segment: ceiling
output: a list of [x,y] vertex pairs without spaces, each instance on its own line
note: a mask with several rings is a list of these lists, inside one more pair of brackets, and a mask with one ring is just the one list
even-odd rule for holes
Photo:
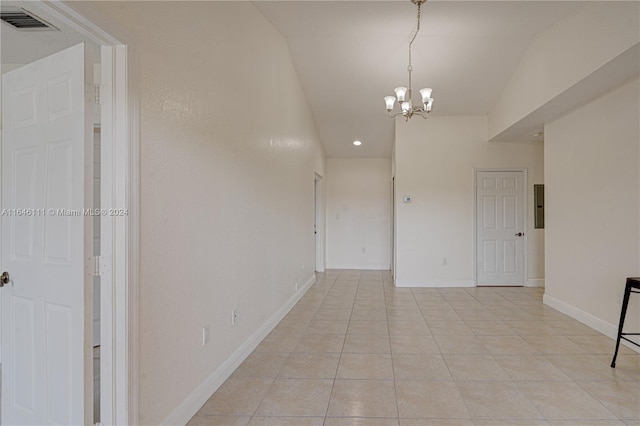
[[81,42],[86,42],[89,47],[95,62],[99,62],[99,47],[92,43],[75,31],[67,27],[63,23],[39,9],[35,2],[25,1],[15,1],[1,0],[1,8],[23,8],[58,28],[58,30],[32,31],[21,31],[4,22],[0,22],[0,56],[2,65],[10,69],[12,65],[20,65],[29,63]]
[[[386,113],[382,97],[393,94],[393,87],[407,85],[408,38],[416,23],[416,6],[407,1],[260,1],[253,3],[280,31],[285,37],[312,110],[328,157],[390,157],[395,123]],[[431,86],[435,98],[433,115],[487,115],[535,35],[584,6],[582,1],[436,1],[423,4],[421,30],[413,46],[413,90]],[[353,146],[352,142],[357,139],[364,143],[359,147]],[[413,120],[423,120],[414,116]]]
[[[394,131],[394,120],[388,117],[384,108],[383,96],[392,95],[394,86],[407,85],[408,37],[415,26],[417,8],[408,0],[371,1],[257,1],[253,3],[286,38],[296,68],[316,122],[328,157],[390,157]],[[432,0],[424,5],[421,30],[413,46],[413,88],[432,87],[435,100],[433,115],[484,115],[488,113],[535,35],[584,6],[584,1],[466,1]],[[2,64],[25,64],[82,41],[81,36],[47,16],[40,16],[58,27],[60,31],[32,32],[17,31],[3,22],[0,26]],[[23,6],[31,2],[2,0],[2,6]],[[359,148],[351,144],[356,139],[364,142]]]

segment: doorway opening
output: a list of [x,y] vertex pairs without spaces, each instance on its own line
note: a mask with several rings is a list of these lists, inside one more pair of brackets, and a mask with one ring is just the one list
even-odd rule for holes
[[[85,139],[84,147],[95,152],[96,175],[89,175],[85,168],[85,179],[93,177],[97,198],[91,208],[105,210],[116,209],[127,212],[126,216],[117,217],[100,215],[93,220],[95,232],[84,232],[85,247],[93,246],[93,256],[84,260],[84,268],[92,271],[96,297],[92,300],[84,299],[84,306],[92,305],[97,308],[92,325],[90,318],[83,326],[92,332],[83,338],[84,350],[92,354],[95,347],[100,349],[93,370],[96,374],[95,389],[84,390],[83,400],[86,424],[93,420],[106,424],[137,424],[137,310],[139,202],[139,190],[138,125],[136,87],[132,79],[131,40],[114,27],[91,5],[86,2],[71,5],[60,2],[36,1],[26,3],[5,1],[1,7],[12,6],[12,2],[66,31],[66,46],[58,46],[63,49],[80,41],[93,46],[94,55],[101,80],[97,81],[95,94],[100,96],[100,108],[92,125],[93,135]],[[47,43],[31,43],[30,46],[55,46],[52,34],[40,33],[47,38]],[[2,72],[8,71],[4,61],[8,52],[3,50]],[[7,41],[5,24],[2,23],[3,43]],[[85,368],[84,377],[91,376],[91,363],[89,369]],[[28,63],[39,58],[32,58],[19,62]],[[95,408],[96,416],[86,415]],[[0,352],[10,349],[7,344]],[[91,391],[98,396],[95,402]],[[35,49],[24,49],[31,52]]]
[[391,224],[390,228],[391,236],[390,240],[391,242],[391,248],[390,252],[391,256],[391,262],[390,262],[392,282],[395,284],[396,258],[396,221],[395,188],[395,176],[393,176],[391,182]]
[[[94,383],[93,400],[94,424],[100,424],[100,383],[101,379],[100,370],[101,355],[100,336],[101,302],[100,291],[101,283],[100,275],[96,274],[93,278],[93,314],[92,331],[93,337],[92,341],[93,353],[93,377]],[[99,210],[101,205],[100,188],[101,175],[100,170],[101,162],[100,158],[101,146],[101,140],[100,121],[98,120],[93,125],[93,156],[94,160],[93,169],[93,208]],[[93,256],[99,258],[100,256],[101,235],[100,228],[100,216],[93,216]],[[94,72],[94,81],[99,87],[99,66]],[[96,109],[99,111],[100,107],[100,103],[94,103]],[[99,114],[95,115],[99,118]]]
[[324,240],[324,200],[323,177],[316,173],[314,179],[314,194],[315,198],[314,209],[314,225],[315,247],[315,264],[316,262],[315,271],[318,272],[325,272]]

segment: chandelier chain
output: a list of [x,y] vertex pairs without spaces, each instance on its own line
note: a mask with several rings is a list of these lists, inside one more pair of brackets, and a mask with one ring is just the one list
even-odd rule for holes
[[412,45],[416,38],[420,30],[421,12],[421,5],[420,3],[416,5],[418,10],[417,13],[417,25],[415,29],[411,35],[410,34],[409,51],[409,63],[408,70],[412,70]]
[[420,30],[421,12],[421,3],[417,3],[417,24],[415,29],[410,37],[409,48],[409,60],[407,69],[408,73],[409,81],[408,80],[409,86],[409,94],[411,93],[412,85],[412,45],[416,38]]

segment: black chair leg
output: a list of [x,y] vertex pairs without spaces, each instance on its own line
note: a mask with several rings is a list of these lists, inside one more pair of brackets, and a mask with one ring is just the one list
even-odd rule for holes
[[611,368],[615,368],[616,360],[619,348],[622,333],[628,304],[630,296],[631,291],[631,287],[628,283],[625,287],[624,299],[623,300],[620,319],[619,324],[619,329],[618,329],[616,345],[614,355],[611,364]]

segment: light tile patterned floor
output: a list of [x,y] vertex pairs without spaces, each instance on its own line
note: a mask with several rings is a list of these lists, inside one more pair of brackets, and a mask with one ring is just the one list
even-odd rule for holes
[[640,354],[622,346],[616,370],[609,367],[614,345],[611,339],[542,304],[543,289],[533,288],[470,288],[404,289],[392,287],[389,271],[339,270],[318,274],[317,282],[273,331],[208,401],[191,421],[189,425],[234,425],[317,426],[368,425],[383,426],[470,425],[640,425]]

